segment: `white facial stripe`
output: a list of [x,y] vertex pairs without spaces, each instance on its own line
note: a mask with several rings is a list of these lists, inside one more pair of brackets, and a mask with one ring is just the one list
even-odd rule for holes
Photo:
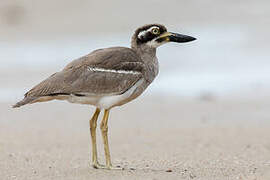
[[138,35],[139,40],[140,39],[149,31],[143,30],[145,31],[141,31]]
[[146,43],[147,46],[151,47],[156,48],[168,42],[166,41],[159,42],[155,41],[159,38],[158,37]]
[[153,26],[151,27],[146,30],[142,31],[138,34],[138,38],[140,39],[144,36],[146,36],[144,35],[148,32],[151,32],[153,28],[158,28],[159,30],[159,27],[155,26]]
[[97,72],[108,72],[112,73],[127,74],[132,74],[137,75],[141,73],[137,71],[132,71],[120,70],[108,69],[93,67],[88,67],[87,69],[88,71]]

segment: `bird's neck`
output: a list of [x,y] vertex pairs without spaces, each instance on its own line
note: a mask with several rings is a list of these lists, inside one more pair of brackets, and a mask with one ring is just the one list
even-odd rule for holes
[[145,45],[142,45],[138,47],[132,47],[132,49],[134,49],[145,63],[151,63],[154,59],[155,57],[156,59],[156,48],[149,47]]
[[144,45],[142,45],[138,47],[132,47],[132,49],[136,51],[141,58],[142,60],[145,64],[147,68],[146,71],[147,77],[147,81],[152,82],[157,75],[159,71],[159,67],[158,60],[156,56],[156,48],[154,48]]

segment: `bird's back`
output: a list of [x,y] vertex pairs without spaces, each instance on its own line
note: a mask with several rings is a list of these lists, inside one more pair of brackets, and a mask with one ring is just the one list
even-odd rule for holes
[[25,94],[25,98],[21,101],[17,103],[14,107],[18,107],[30,103],[55,99],[59,99],[59,96],[75,95],[79,96],[92,95],[99,96],[120,94],[126,91],[139,80],[143,77],[144,67],[144,63],[135,51],[129,48],[121,47],[111,47],[113,48],[98,49],[87,55],[77,59],[66,65],[62,71],[55,73],[34,87]]

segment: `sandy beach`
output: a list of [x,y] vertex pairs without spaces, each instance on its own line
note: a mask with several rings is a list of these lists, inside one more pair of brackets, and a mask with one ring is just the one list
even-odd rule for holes
[[[112,110],[109,126],[110,141],[113,164],[122,166],[126,169],[121,171],[95,170],[90,165],[90,141],[88,121],[95,108],[84,105],[77,105],[60,102],[47,103],[26,106],[20,109],[11,109],[9,103],[1,103],[0,130],[0,179],[47,179],[70,180],[78,179],[82,180],[97,179],[101,180],[118,179],[149,179],[154,180],[165,179],[192,179],[219,180],[235,179],[252,180],[256,179],[265,180],[270,179],[270,133],[269,112],[270,98],[258,99],[209,99],[205,98],[197,99],[178,98],[170,99],[163,97],[145,96],[126,106]],[[100,160],[104,163],[104,156],[100,132],[98,130],[98,148]]]

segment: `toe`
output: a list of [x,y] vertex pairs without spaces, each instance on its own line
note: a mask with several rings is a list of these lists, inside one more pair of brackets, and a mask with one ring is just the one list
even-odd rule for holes
[[107,166],[107,169],[112,170],[124,170],[124,168],[120,166]]
[[98,163],[94,163],[92,166],[94,167],[92,168],[98,169],[102,169],[107,168],[105,166]]

